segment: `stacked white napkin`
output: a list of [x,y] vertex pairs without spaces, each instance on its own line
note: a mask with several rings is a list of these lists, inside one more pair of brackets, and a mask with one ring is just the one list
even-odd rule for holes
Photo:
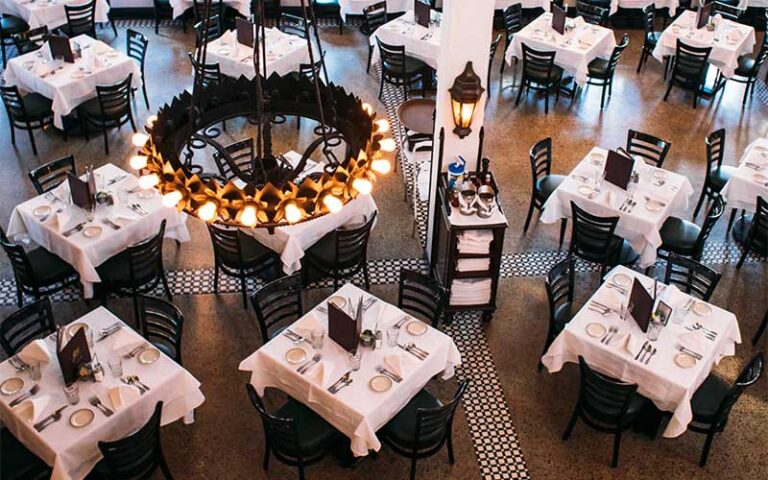
[[39,339],[33,341],[27,345],[20,351],[18,355],[21,360],[28,364],[33,362],[48,363],[51,359],[51,355],[44,341],[44,340]]
[[491,294],[492,278],[485,279],[466,279],[462,280],[458,279],[454,280],[451,287],[450,302],[451,305],[472,305],[485,304],[490,301]]
[[120,385],[110,389],[108,392],[108,396],[111,404],[116,411],[128,406],[139,399],[141,394],[137,387],[129,385]]
[[13,409],[16,415],[23,420],[31,423],[35,423],[41,419],[41,416],[49,403],[50,397],[47,395],[41,395],[26,400],[22,402]]
[[459,253],[487,254],[490,250],[490,244],[493,239],[493,230],[466,230],[459,235],[457,248]]
[[392,353],[384,357],[384,362],[387,368],[394,373],[400,377],[404,377],[404,363],[402,354],[398,353]]
[[490,259],[488,258],[468,259],[464,258],[458,260],[457,265],[457,271],[461,272],[474,271],[472,272],[482,271],[487,271],[490,267]]
[[66,232],[81,222],[85,219],[84,214],[78,209],[74,207],[67,207],[55,215],[57,227],[60,233]]
[[332,379],[332,375],[334,371],[335,362],[323,360],[311,367],[308,372],[305,373],[305,377],[315,384],[324,388],[329,384]]

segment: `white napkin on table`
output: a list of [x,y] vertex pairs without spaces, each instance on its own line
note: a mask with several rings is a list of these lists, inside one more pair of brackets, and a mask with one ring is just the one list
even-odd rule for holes
[[696,331],[682,334],[678,337],[678,341],[681,345],[687,349],[702,355],[705,353],[707,345],[707,340],[698,332],[694,332]]
[[633,335],[630,333],[624,335],[619,336],[621,337],[610,342],[612,346],[625,349],[627,351],[631,354],[633,358],[639,354],[647,338],[645,335]]
[[36,362],[47,363],[51,361],[51,355],[42,339],[38,339],[33,341],[24,347],[18,354],[19,358],[26,363]]
[[30,423],[34,423],[40,420],[41,415],[48,405],[50,398],[48,395],[42,395],[28,399],[22,402],[13,409],[16,415],[20,418]]
[[606,189],[602,199],[604,203],[608,206],[613,206],[616,202],[618,195],[615,193],[610,189]]
[[334,362],[328,361],[320,361],[319,363],[310,368],[310,369],[305,375],[310,381],[324,388],[329,381],[334,370]]
[[65,232],[78,224],[84,220],[84,215],[79,211],[74,208],[64,208],[63,210],[55,215],[56,221],[56,226],[59,232],[61,233]]
[[222,44],[222,46],[231,46],[235,43],[236,37],[233,31],[231,30],[227,30],[226,32],[221,35],[219,39]]
[[384,357],[384,362],[389,369],[398,376],[403,377],[403,359],[402,354],[398,353],[392,353]]
[[311,339],[311,332],[316,329],[321,329],[322,327],[317,319],[311,311],[301,323],[301,325],[295,327],[291,330],[308,340]]
[[122,385],[111,388],[108,392],[109,399],[114,409],[118,410],[129,405],[138,400],[141,394],[137,387],[127,385]]

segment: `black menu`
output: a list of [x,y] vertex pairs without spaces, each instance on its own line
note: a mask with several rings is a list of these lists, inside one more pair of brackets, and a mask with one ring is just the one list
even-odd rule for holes
[[236,29],[237,39],[238,43],[253,48],[254,44],[254,24],[244,19],[238,18],[236,20]]
[[56,36],[54,35],[49,37],[49,43],[51,54],[51,56],[54,60],[61,59],[68,63],[74,63],[74,58],[69,39],[64,36]]
[[427,28],[429,27],[431,12],[431,8],[429,4],[424,2],[420,0],[414,0],[414,18],[417,24]]
[[552,28],[556,31],[561,35],[565,33],[565,29],[566,15],[565,10],[556,5],[552,4],[551,6],[552,16]]
[[696,28],[700,29],[706,26],[712,13],[713,2],[699,7],[697,14],[696,22],[697,26]]
[[85,329],[78,329],[65,345],[60,344],[62,343],[61,335],[57,336],[57,356],[64,380],[67,386],[78,380],[80,365],[91,362],[92,358],[85,334]]
[[642,330],[643,332],[647,332],[648,326],[651,318],[654,302],[653,298],[638,279],[635,277],[631,290],[629,300],[632,304],[631,314],[635,321]]
[[82,180],[75,175],[68,173],[68,181],[70,189],[72,201],[78,207],[85,209],[90,209],[93,205],[94,201],[94,197],[87,181]]
[[358,310],[358,315],[354,319],[348,315],[341,309],[331,302],[328,302],[328,336],[343,348],[349,352],[355,351],[357,347],[362,325],[361,309]]
[[608,151],[605,169],[605,180],[625,190],[629,184],[634,166],[634,160],[618,153],[614,151]]

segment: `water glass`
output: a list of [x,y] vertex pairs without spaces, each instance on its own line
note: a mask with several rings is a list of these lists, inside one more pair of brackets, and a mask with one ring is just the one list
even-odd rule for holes
[[74,382],[63,387],[63,388],[67,401],[70,405],[76,405],[79,401],[79,388],[78,383]]
[[627,298],[622,301],[620,314],[620,318],[624,321],[626,320],[628,315],[632,312],[633,308],[633,302],[632,302]]
[[323,329],[318,328],[311,331],[311,345],[314,350],[321,350],[323,347],[325,333]]
[[658,339],[663,323],[653,320],[648,324],[647,336],[648,340],[652,341],[656,341]]
[[350,368],[353,371],[358,371],[361,365],[362,351],[358,349],[353,352],[351,352],[347,355],[349,356]]
[[387,345],[392,348],[397,346],[397,342],[399,337],[400,329],[397,325],[393,325],[387,328]]
[[41,363],[38,361],[31,361],[26,363],[29,365],[27,370],[30,380],[37,381],[41,379]]
[[108,360],[108,366],[112,375],[116,378],[120,378],[123,374],[123,365],[122,358],[118,356],[119,357],[114,357]]
[[94,346],[93,332],[91,328],[90,327],[86,327],[85,329],[84,327],[84,333],[89,347],[93,348]]

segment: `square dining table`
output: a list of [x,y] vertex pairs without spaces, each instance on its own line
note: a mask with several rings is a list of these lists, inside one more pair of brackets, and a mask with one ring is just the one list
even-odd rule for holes
[[746,149],[736,169],[721,191],[727,202],[727,207],[751,212],[755,212],[758,196],[768,201],[768,138],[759,138],[750,144]]
[[513,41],[505,55],[505,61],[511,66],[514,58],[523,59],[522,44],[539,51],[556,52],[554,63],[567,73],[573,76],[577,84],[586,85],[589,63],[596,58],[609,58],[612,53],[616,43],[612,30],[601,26],[588,24],[580,17],[566,20],[567,29],[563,35],[556,32],[552,26],[552,14],[548,12],[542,14],[514,35]]
[[[241,15],[246,18],[251,18],[251,0],[223,0],[224,5],[237,11]],[[173,18],[175,19],[183,15],[189,9],[193,8],[194,0],[170,0],[170,4],[173,10]],[[198,0],[198,3],[202,5],[202,1]]]
[[[413,0],[339,0],[340,14],[344,22],[347,22],[347,15],[362,16],[364,13],[364,9],[382,1],[385,1],[388,14],[403,12],[413,8]],[[292,3],[300,4],[301,0],[283,0],[281,5],[289,6]]]
[[[392,418],[436,375],[441,374],[443,379],[452,378],[455,367],[461,364],[459,351],[451,338],[429,325],[424,333],[417,336],[409,334],[408,322],[419,320],[408,320],[400,329],[398,344],[412,342],[430,354],[422,361],[399,347],[389,347],[385,338],[381,349],[359,347],[363,352],[359,371],[351,371],[348,354],[344,349],[326,335],[321,349],[316,351],[306,342],[297,344],[283,334],[275,337],[241,362],[239,369],[251,373],[250,382],[261,395],[267,387],[276,388],[305,404],[351,440],[351,451],[356,456],[366,456],[370,450],[379,451],[381,444],[375,433]],[[407,315],[402,311],[378,298],[366,311],[363,317],[363,330],[377,327],[384,332]],[[401,359],[401,383],[393,382],[389,391],[377,392],[370,388],[369,382],[376,374],[376,367],[385,364],[387,356],[394,356]],[[321,353],[322,375],[314,375],[312,368],[303,375],[297,372],[297,366],[288,363],[285,356],[289,349],[297,346],[305,350],[308,359],[316,353]],[[290,326],[290,330],[301,335],[302,329],[321,328],[328,332],[327,306],[324,301]],[[365,302],[373,296],[351,284],[346,284],[332,295],[344,297],[356,307],[360,298]],[[327,389],[348,371],[353,383],[334,394]]]
[[[0,12],[14,15],[21,18],[27,22],[32,29],[42,26],[47,26],[50,32],[51,31],[68,23],[65,10],[65,5],[81,5],[88,2],[85,0],[0,0]],[[104,23],[109,22],[108,14],[110,6],[107,0],[96,0],[95,12],[94,19],[96,23]]]
[[[673,215],[687,216],[686,210],[694,190],[687,177],[649,165],[640,159],[635,160],[634,170],[638,173],[637,185],[630,183],[626,191],[602,179],[608,150],[595,146],[555,190],[544,205],[540,221],[549,224],[571,216],[571,201],[594,215],[606,217],[620,217],[614,234],[626,239],[640,256],[639,264],[643,267],[651,266],[657,258],[657,250],[662,244],[660,230],[666,219]],[[625,202],[631,195],[636,205],[624,209]],[[595,191],[596,181],[599,186],[599,192]]]
[[[84,211],[70,203],[69,186],[66,182],[47,194],[35,197],[16,206],[11,214],[8,230],[9,237],[27,238],[66,261],[79,273],[85,298],[93,297],[93,284],[101,282],[96,267],[133,244],[158,233],[162,219],[167,221],[165,236],[183,242],[189,241],[190,237],[186,224],[187,214],[163,205],[161,196],[154,190],[143,191],[138,188],[138,178],[112,164],[107,164],[94,170],[95,175],[100,176],[104,184],[104,191],[113,193],[114,205],[98,205],[93,222],[88,222]],[[64,232],[82,223],[82,230],[65,236]],[[96,227],[92,236],[86,231],[88,226]]]
[[[691,397],[723,357],[735,355],[735,344],[741,343],[741,336],[737,319],[734,314],[709,303],[694,299],[674,286],[657,285],[659,298],[674,309],[666,326],[662,328],[657,340],[649,343],[656,351],[654,355],[640,351],[648,338],[631,316],[622,321],[618,312],[620,303],[626,303],[626,295],[613,286],[624,279],[637,279],[647,291],[653,291],[654,280],[626,267],[618,266],[609,272],[603,284],[556,338],[541,360],[551,374],[560,371],[565,363],[578,363],[578,356],[583,357],[589,366],[604,374],[624,382],[638,384],[638,393],[652,401],[660,410],[670,412],[672,416],[662,436],[669,438],[677,437],[685,432],[692,418]],[[715,333],[712,341],[693,327],[698,324]],[[612,308],[607,313],[589,306],[593,300]],[[680,351],[681,345],[702,357],[697,359]],[[619,331],[611,336],[604,336],[611,326]]]
[[142,78],[138,63],[123,53],[100,41],[83,34],[70,39],[71,44],[78,44],[82,49],[82,56],[73,63],[65,63],[59,60],[51,60],[50,51],[46,44],[41,49],[10,59],[3,75],[5,82],[10,86],[15,85],[24,90],[38,93],[53,101],[54,125],[58,128],[63,128],[62,117],[70,114],[81,104],[96,96],[96,85],[109,85],[125,80],[129,74],[133,74],[132,81],[132,88],[141,88]]
[[[106,308],[100,307],[72,322],[87,324],[94,336],[92,351],[104,366],[104,378],[102,382],[78,381],[79,403],[69,406],[63,390],[64,382],[55,352],[56,340],[51,335],[43,341],[51,354],[51,361],[41,365],[41,379],[35,382],[31,381],[24,372],[20,372],[7,360],[0,364],[0,379],[16,378],[24,380],[23,389],[14,395],[0,395],[0,418],[13,435],[25,446],[53,469],[51,480],[82,480],[103,457],[97,445],[99,441],[113,441],[127,436],[145,424],[154,411],[157,402],[163,401],[161,424],[166,425],[181,419],[188,423],[194,421],[194,411],[206,400],[200,389],[200,382],[189,372],[161,352],[159,358],[150,364],[140,363],[138,356],[123,359],[123,378],[134,374],[150,389],[121,408],[115,408],[108,393],[112,387],[123,385],[121,378],[114,377],[107,366],[108,360],[116,356],[122,356],[134,345],[147,344],[144,339]],[[37,419],[42,419],[66,404],[61,419],[39,432],[33,427],[33,423],[19,416],[18,407],[10,408],[10,403],[22,393],[27,391],[36,383],[41,389],[32,398],[41,401],[44,407]],[[91,423],[82,427],[74,427],[69,420],[73,412],[85,408],[89,409],[95,414]],[[120,331],[98,342],[101,330],[117,323],[123,326]],[[107,416],[89,403],[94,396],[115,413]],[[129,345],[123,349],[118,345]]]
[[432,15],[439,21],[430,23],[428,28],[416,23],[412,7],[401,16],[384,24],[376,30],[369,40],[370,44],[374,49],[371,63],[375,65],[380,57],[376,37],[386,44],[396,46],[404,46],[406,55],[422,61],[433,69],[438,69],[438,56],[440,48],[440,29],[439,20],[442,14],[433,11]]

